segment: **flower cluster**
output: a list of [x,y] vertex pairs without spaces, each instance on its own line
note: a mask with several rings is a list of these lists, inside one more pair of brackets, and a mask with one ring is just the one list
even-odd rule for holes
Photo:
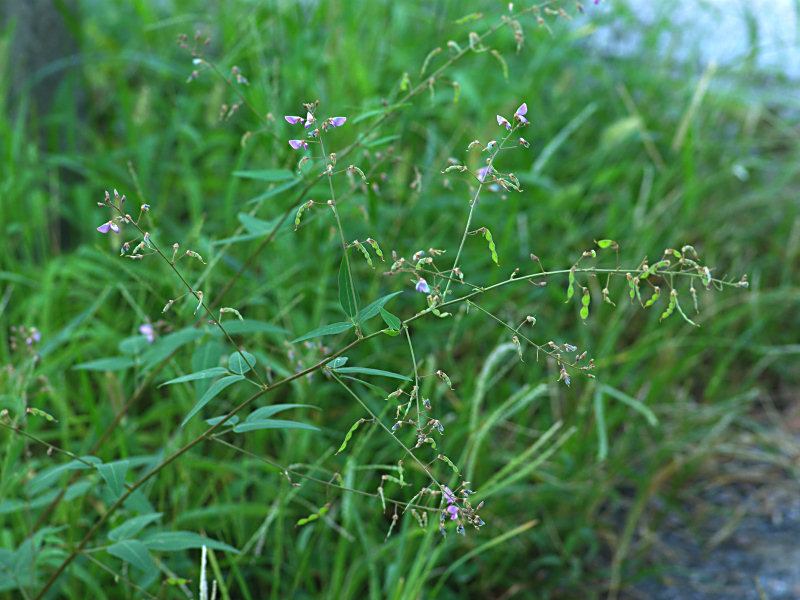
[[[307,135],[311,138],[316,138],[319,134],[320,130],[325,131],[332,128],[341,127],[346,122],[347,118],[342,116],[326,118],[317,128],[317,120],[314,113],[317,103],[312,104],[304,104],[307,113],[305,118],[299,116],[289,115],[283,117],[290,125],[303,124],[305,130],[310,130]],[[293,149],[308,149],[308,141],[299,139],[292,139],[287,141]]]
[[[526,103],[522,103],[515,112],[513,116],[513,120],[519,122],[523,126],[528,124],[529,122],[525,116],[527,112],[527,107]],[[509,132],[512,128],[512,124],[505,118],[500,115],[496,115],[497,123],[501,126],[505,126]]]

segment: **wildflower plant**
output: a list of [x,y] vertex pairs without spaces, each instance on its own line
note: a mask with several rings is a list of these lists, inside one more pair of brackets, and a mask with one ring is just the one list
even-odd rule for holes
[[[222,336],[228,358],[191,359],[181,374],[160,383],[167,395],[178,386],[197,385],[198,396],[180,424],[179,447],[169,449],[163,459],[135,473],[126,460],[72,459],[70,485],[87,469],[96,470],[111,492],[103,511],[36,589],[36,598],[48,593],[79,556],[87,555],[103,536],[105,551],[151,576],[156,570],[152,552],[198,547],[240,552],[228,544],[191,532],[155,532],[147,525],[160,519],[156,514],[134,514],[132,503],[150,482],[202,442],[210,440],[244,456],[250,452],[242,440],[257,432],[296,430],[319,435],[325,424],[312,414],[328,400],[310,401],[314,386],[336,386],[340,398],[358,408],[360,415],[347,431],[336,432],[338,451],[316,468],[330,470],[329,479],[316,477],[313,471],[259,457],[294,487],[303,482],[319,487],[319,501],[297,527],[327,518],[344,494],[355,493],[371,498],[372,506],[393,514],[386,536],[393,535],[399,521],[408,513],[422,527],[466,535],[470,529],[500,527],[479,514],[504,483],[468,480],[477,456],[448,441],[446,412],[435,399],[457,394],[458,377],[419,355],[420,341],[430,323],[455,324],[467,310],[481,315],[529,369],[544,361],[552,367],[551,386],[578,387],[597,377],[589,347],[537,335],[537,317],[514,305],[499,312],[487,309],[484,300],[510,286],[559,287],[574,318],[586,323],[599,305],[625,301],[659,313],[661,321],[676,314],[693,327],[700,292],[747,285],[746,279],[731,281],[718,278],[690,244],[666,249],[656,260],[642,258],[627,266],[620,263],[617,241],[600,238],[563,268],[546,269],[534,253],[524,264],[513,264],[512,253],[499,245],[485,222],[505,194],[526,194],[519,177],[509,170],[508,152],[530,152],[540,116],[529,113],[525,97],[510,100],[508,106],[488,107],[485,119],[470,136],[492,130],[491,139],[476,139],[462,149],[463,157],[436,166],[435,173],[458,200],[462,226],[453,234],[455,253],[420,238],[416,247],[385,252],[391,231],[375,221],[352,218],[352,197],[378,191],[381,166],[392,158],[389,150],[379,156],[365,151],[377,131],[414,98],[446,83],[458,94],[458,84],[445,78],[451,66],[471,54],[490,53],[505,70],[501,54],[485,45],[496,31],[510,30],[519,49],[523,40],[521,19],[532,15],[538,23],[567,14],[547,4],[503,15],[482,34],[471,33],[463,46],[453,41],[433,70],[440,48],[425,59],[416,84],[404,75],[399,98],[371,113],[357,115],[315,100],[274,110],[284,118],[265,117],[248,99],[249,80],[238,66],[225,73],[206,52],[208,45],[201,35],[179,37],[179,44],[191,54],[190,83],[209,75],[219,78],[236,98],[219,111],[225,120],[249,110],[261,128],[247,132],[241,142],[257,145],[260,134],[278,141],[294,165],[292,170],[243,172],[271,186],[241,222],[258,225],[259,243],[249,256],[238,257],[239,268],[224,287],[205,292],[198,269],[215,267],[223,253],[207,260],[185,244],[167,238],[159,224],[166,200],[144,198],[136,178],[132,176],[138,209],[129,214],[126,193],[104,192],[94,233],[119,242],[119,260],[157,260],[171,271],[174,293],[138,327],[138,341],[148,348],[129,363],[155,375],[214,329]],[[230,290],[242,285],[245,272],[259,260],[283,262],[286,258],[267,254],[284,224],[302,237],[322,220],[334,234],[327,240],[316,240],[337,265],[334,288],[323,300],[337,302],[338,320],[324,320],[308,330],[292,332],[250,316],[253,306],[223,306]],[[376,435],[396,450],[396,464],[376,470],[371,489],[351,490],[339,479],[336,460],[344,460],[360,436]],[[381,364],[382,356],[365,363],[371,342],[394,337],[397,355]],[[292,199],[264,228],[254,213],[275,197]],[[266,333],[285,336],[266,357],[248,337]],[[138,387],[100,440],[110,435],[141,393]],[[375,294],[361,268],[377,273],[388,293]],[[575,430],[556,436],[556,429],[542,437],[554,443],[540,454],[556,450]],[[484,264],[463,262],[468,245],[482,248]],[[187,326],[190,316],[173,308],[184,300],[201,320]],[[63,492],[48,502],[47,515],[65,498]],[[186,427],[201,427],[203,432],[185,440]],[[500,274],[487,281],[472,275],[489,271]],[[301,415],[291,420],[274,417],[289,410]],[[615,294],[614,280],[625,283],[624,295]],[[21,432],[16,416],[6,415],[11,427]],[[38,343],[37,331],[26,336],[31,347]],[[415,186],[423,175],[415,165]],[[372,520],[371,512],[363,511],[362,521]],[[503,473],[509,482],[519,474]],[[124,512],[125,520],[110,526]],[[386,381],[397,386],[388,393]]]

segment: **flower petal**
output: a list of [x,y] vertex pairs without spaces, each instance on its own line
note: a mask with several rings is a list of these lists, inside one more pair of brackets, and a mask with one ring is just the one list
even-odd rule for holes
[[346,117],[333,117],[329,119],[329,120],[332,127],[338,127],[343,125],[346,121]]
[[515,117],[520,117],[526,114],[527,112],[527,107],[526,103],[522,103],[515,113]]
[[503,117],[499,115],[496,115],[498,125],[501,126],[505,126],[507,130],[511,130],[511,125],[509,121]]
[[430,293],[430,288],[428,284],[424,278],[420,278],[416,284],[416,291],[427,294]]
[[100,233],[107,233],[110,229],[112,223],[113,222],[109,221],[96,228]]
[[307,149],[308,147],[308,143],[303,140],[298,140],[294,139],[292,140],[288,140],[289,145],[294,149],[298,149],[302,148]]
[[293,124],[304,122],[304,118],[297,116],[284,116],[285,119],[288,123]]

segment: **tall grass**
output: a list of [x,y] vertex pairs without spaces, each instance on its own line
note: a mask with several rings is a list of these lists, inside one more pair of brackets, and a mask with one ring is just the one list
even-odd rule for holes
[[[750,291],[699,292],[699,327],[630,304],[625,278],[611,280],[609,305],[600,296],[606,277],[577,276],[594,295],[589,320],[582,324],[577,303],[564,304],[568,276],[548,277],[546,286],[508,285],[453,309],[451,319],[416,319],[409,328],[419,373],[445,371],[453,389],[434,376],[419,380],[445,430],[436,450],[453,459],[475,491],[486,527],[442,538],[434,511],[425,528],[390,500],[408,502],[426,480],[406,455],[400,487],[399,447],[376,424],[361,424],[341,454],[335,454],[350,427],[369,410],[391,426],[397,406],[371,387],[353,387],[361,404],[321,371],[268,394],[261,404],[309,404],[277,415],[320,428],[273,430],[203,440],[131,495],[47,592],[48,597],[125,596],[183,597],[198,594],[200,550],[153,551],[154,567],[107,553],[109,531],[138,515],[160,513],[150,530],[199,532],[239,550],[210,544],[208,570],[222,598],[596,597],[623,588],[648,566],[643,557],[662,502],[675,503],[699,466],[741,430],[754,429],[752,410],[761,403],[786,404],[798,367],[789,359],[796,350],[798,222],[794,209],[798,190],[797,106],[781,98],[745,94],[757,73],[723,66],[705,72],[645,45],[622,57],[594,46],[590,21],[565,5],[574,21],[544,14],[546,28],[524,19],[525,42],[519,54],[508,29],[490,38],[509,69],[488,52],[466,55],[432,91],[411,98],[352,159],[377,186],[349,191],[338,209],[352,239],[376,237],[387,256],[437,248],[453,260],[469,209],[462,178],[441,175],[451,156],[474,170],[484,165],[466,145],[499,137],[494,114],[510,115],[522,101],[528,105],[530,151],[501,153],[502,170],[515,172],[525,191],[482,196],[475,225],[492,231],[501,262],[495,267],[483,238],[469,236],[460,262],[467,279],[489,287],[520,271],[556,270],[567,269],[600,238],[616,240],[622,266],[657,260],[665,248],[693,244],[718,279],[749,276]],[[258,3],[236,0],[223,9],[194,3],[81,3],[80,49],[50,114],[26,113],[26,97],[3,97],[18,118],[0,117],[2,178],[0,243],[2,406],[12,414],[22,406],[40,408],[59,421],[29,415],[23,428],[2,430],[0,590],[32,598],[120,494],[94,469],[66,470],[46,481],[48,470],[91,452],[107,464],[126,459],[128,484],[207,430],[199,416],[178,427],[212,380],[157,387],[166,380],[216,366],[234,350],[219,333],[206,333],[175,353],[122,370],[73,369],[77,365],[147,345],[137,328],[150,319],[161,336],[196,324],[195,302],[183,299],[162,315],[163,305],[183,292],[166,262],[128,261],[95,229],[109,214],[97,207],[105,189],[120,188],[134,205],[151,204],[150,231],[164,248],[177,241],[206,260],[177,263],[188,280],[214,299],[240,270],[221,304],[275,327],[233,339],[254,355],[263,376],[278,380],[319,361],[321,345],[287,342],[323,324],[341,320],[336,287],[342,257],[332,217],[316,206],[295,233],[290,218],[261,253],[266,223],[297,208],[300,186],[258,201],[272,185],[234,172],[296,168],[299,156],[285,142],[295,134],[281,117],[318,98],[325,115],[347,115],[349,125],[336,131],[336,144],[343,149],[371,122],[357,117],[402,98],[404,73],[415,83],[428,53],[438,46],[428,72],[446,61],[448,39],[465,48],[469,31],[483,32],[507,8],[489,3],[480,7],[487,18],[457,23],[465,9],[456,2]],[[233,91],[208,70],[188,85],[191,57],[174,44],[177,35],[197,29],[212,39],[205,52],[226,76],[235,64],[247,76],[246,98],[276,133],[241,139],[262,124],[244,108],[222,121],[219,106],[237,101]],[[510,336],[484,310],[515,327],[529,314],[537,320],[526,336],[585,349],[596,362],[596,381],[574,375],[566,387],[554,362],[529,346],[520,358]],[[426,307],[404,274],[386,278],[391,260],[373,271],[352,251],[352,274],[364,302],[404,289],[386,308],[405,320]],[[406,338],[381,336],[348,352],[349,364],[411,375]],[[38,327],[40,360],[10,345],[11,327]],[[202,413],[203,418],[224,414],[247,397],[240,390]],[[642,27],[622,8],[599,17],[630,31]],[[665,21],[641,30],[653,40],[670,27]],[[344,335],[323,340],[335,352],[353,339]],[[325,203],[330,193],[314,187],[307,198]],[[605,252],[599,266],[617,267],[613,250]]]

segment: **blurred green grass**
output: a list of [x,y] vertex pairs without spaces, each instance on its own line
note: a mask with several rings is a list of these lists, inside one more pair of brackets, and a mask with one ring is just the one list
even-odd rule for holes
[[[751,427],[759,403],[787,405],[799,379],[795,362],[798,246],[798,106],[780,96],[781,81],[763,99],[748,92],[757,73],[720,66],[680,145],[673,144],[702,75],[691,61],[681,64],[647,46],[627,57],[605,53],[592,45],[592,24],[576,14],[574,23],[548,17],[552,34],[525,19],[526,45],[518,56],[509,31],[489,39],[508,61],[509,81],[492,55],[469,55],[448,76],[461,87],[457,104],[447,84],[419,96],[382,130],[395,148],[373,177],[381,192],[355,193],[342,210],[349,236],[378,238],[386,254],[436,247],[454,254],[467,213],[466,196],[456,177],[450,190],[439,173],[450,156],[480,167],[466,145],[499,135],[494,117],[528,103],[530,151],[503,153],[501,167],[520,176],[525,192],[482,197],[474,224],[492,230],[503,266],[494,268],[483,240],[469,238],[462,263],[470,281],[496,283],[536,253],[547,269],[568,268],[597,238],[615,239],[625,266],[691,242],[718,276],[750,276],[750,291],[701,292],[700,329],[629,306],[623,280],[611,285],[616,308],[595,302],[587,325],[581,325],[576,306],[563,304],[566,281],[550,281],[545,289],[510,285],[479,302],[512,324],[535,314],[535,340],[574,343],[595,357],[599,381],[650,407],[660,421],[654,428],[639,413],[577,376],[569,389],[555,385],[558,372],[529,348],[521,364],[507,336],[474,310],[444,321],[420,321],[411,328],[423,373],[443,369],[453,378],[455,393],[427,381],[423,387],[446,428],[441,452],[469,460],[471,486],[477,491],[561,421],[551,441],[530,455],[533,462],[558,439],[560,445],[545,461],[518,464],[520,477],[486,501],[483,530],[441,540],[434,524],[422,533],[408,513],[386,541],[392,510],[383,516],[378,502],[312,484],[294,488],[257,457],[268,457],[327,481],[338,472],[344,485],[373,492],[400,456],[375,427],[358,430],[346,454],[330,456],[362,411],[321,375],[266,398],[267,402],[308,402],[324,409],[293,414],[324,431],[256,433],[236,440],[252,457],[207,442],[159,476],[138,502],[162,513],[165,528],[199,531],[248,551],[237,557],[216,556],[230,597],[425,597],[440,582],[439,598],[533,594],[543,597],[596,597],[607,589],[616,557],[625,583],[645,567],[646,537],[635,534],[657,516],[653,497],[675,503],[695,469],[739,429]],[[144,377],[143,373],[73,371],[72,365],[113,354],[147,317],[178,329],[193,323],[191,303],[177,305],[162,318],[160,310],[179,288],[157,261],[126,262],[93,229],[108,217],[96,205],[105,189],[118,188],[139,205],[126,163],[132,162],[152,211],[153,238],[195,249],[216,267],[180,263],[212,298],[260,241],[221,246],[213,242],[231,236],[264,183],[231,176],[236,170],[294,168],[298,157],[283,140],[293,135],[281,115],[299,114],[301,102],[320,99],[322,113],[346,115],[352,122],[328,138],[343,146],[356,138],[355,117],[396,97],[404,71],[415,81],[427,52],[485,27],[479,20],[456,26],[465,9],[457,2],[261,3],[238,0],[221,8],[186,2],[81,3],[79,55],[65,62],[66,76],[50,112],[39,114],[30,98],[5,96],[0,131],[0,199],[3,365],[15,361],[7,345],[11,325],[35,325],[44,333],[41,373],[51,389],[28,400],[58,417],[59,424],[29,423],[37,436],[84,455]],[[298,334],[339,319],[335,279],[340,258],[330,221],[318,208],[297,233],[282,231],[231,291],[224,304]],[[150,386],[99,453],[103,459],[153,457],[175,449],[202,431],[199,418],[179,430],[198,388]],[[251,82],[246,96],[261,113],[274,115],[277,140],[263,134],[241,146],[242,134],[260,125],[243,109],[229,121],[218,120],[219,106],[235,99],[209,72],[187,85],[192,62],[174,43],[177,34],[197,29],[212,38],[208,51],[226,74],[236,64]],[[403,343],[382,338],[350,354],[350,363],[405,372],[409,366]],[[291,359],[282,337],[266,334],[245,343],[278,370],[312,362],[319,350],[297,346]],[[67,526],[60,538],[77,541],[108,497],[61,504],[47,524]],[[363,298],[370,300],[410,285],[356,262],[356,277]],[[85,559],[60,594],[75,598],[112,580]],[[15,547],[28,535],[37,514],[8,512],[2,546]],[[295,204],[297,195],[290,192],[268,199],[255,216],[268,221]],[[197,579],[196,555],[161,555],[172,571]],[[389,306],[404,319],[423,307],[420,297],[407,292]],[[156,381],[193,371],[188,353],[176,357]],[[334,504],[329,520],[297,528],[294,523],[328,502]],[[55,461],[33,445],[27,467],[37,471]],[[26,498],[21,479],[9,480],[1,501]],[[389,419],[394,409],[362,389],[366,402]],[[3,432],[7,456],[19,456],[21,440]],[[388,148],[383,145],[354,160],[362,169]],[[637,28],[629,13],[595,17]],[[599,416],[607,430],[608,454],[600,460]],[[505,7],[487,2],[480,10],[494,19]],[[408,500],[411,494],[387,485],[387,496]],[[422,188],[410,190],[415,164],[422,174]],[[644,32],[651,39],[669,25],[661,22]],[[661,161],[645,146],[648,136]]]

